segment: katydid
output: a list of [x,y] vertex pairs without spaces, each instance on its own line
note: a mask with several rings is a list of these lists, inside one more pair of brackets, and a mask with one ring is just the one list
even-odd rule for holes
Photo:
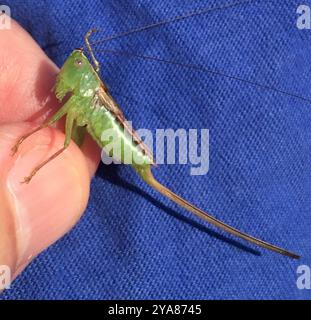
[[96,30],[92,29],[85,35],[85,43],[90,55],[92,63],[90,62],[82,49],[76,49],[69,56],[62,67],[57,77],[55,88],[55,93],[58,100],[61,101],[70,93],[69,98],[61,108],[49,119],[33,131],[21,137],[12,149],[13,153],[17,152],[20,145],[25,139],[35,132],[56,122],[66,115],[65,134],[65,139],[63,148],[62,148],[39,165],[35,167],[28,177],[23,180],[28,184],[38,171],[44,166],[63,152],[69,145],[73,136],[77,136],[77,132],[87,131],[100,147],[104,149],[110,141],[102,139],[102,133],[106,130],[111,130],[121,140],[117,152],[120,156],[121,163],[125,163],[124,159],[128,153],[132,155],[132,161],[130,165],[145,182],[163,195],[204,220],[229,233],[261,247],[295,259],[300,257],[296,254],[288,251],[242,232],[232,227],[217,219],[188,202],[158,182],[153,176],[151,169],[155,163],[151,154],[148,149],[139,137],[128,125],[121,109],[112,97],[99,75],[100,64],[95,57],[88,37]]

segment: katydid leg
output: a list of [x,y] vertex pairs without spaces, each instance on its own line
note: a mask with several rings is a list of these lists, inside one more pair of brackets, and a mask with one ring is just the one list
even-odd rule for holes
[[19,147],[23,142],[26,139],[33,134],[46,127],[48,125],[42,124],[41,125],[33,130],[22,136],[20,138],[16,143],[11,149],[12,155],[13,157],[17,152]]
[[68,113],[66,118],[65,133],[65,137],[64,146],[59,150],[53,154],[47,159],[35,167],[32,171],[29,176],[25,177],[22,183],[29,183],[39,170],[43,168],[44,166],[57,157],[66,150],[70,143],[72,135],[72,131],[75,118],[73,113]]
[[12,155],[15,155],[17,152],[19,147],[24,141],[26,139],[31,136],[31,135],[48,126],[51,125],[56,122],[66,114],[68,110],[68,106],[66,103],[62,108],[55,113],[52,117],[48,119],[42,124],[33,130],[22,136],[20,138],[16,143],[11,149],[12,153]]

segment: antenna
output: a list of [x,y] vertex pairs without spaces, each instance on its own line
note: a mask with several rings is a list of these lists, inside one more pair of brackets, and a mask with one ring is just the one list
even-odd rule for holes
[[224,77],[228,79],[238,81],[247,84],[251,86],[260,88],[265,90],[269,90],[281,94],[310,103],[311,103],[311,99],[297,94],[292,92],[288,92],[282,89],[270,86],[250,80],[241,78],[237,76],[233,75],[227,74],[221,71],[205,67],[201,65],[191,64],[187,64],[180,62],[172,60],[168,60],[161,58],[152,56],[136,54],[136,53],[122,51],[103,49],[97,51],[102,52],[108,54],[116,56],[122,56],[128,58],[135,58],[148,61],[153,61],[166,64],[173,65],[177,67],[185,68],[191,70],[198,72],[208,73],[217,76]]
[[91,56],[94,66],[95,71],[98,73],[99,73],[100,69],[100,65],[96,58],[95,57],[93,50],[89,41],[90,36],[97,31],[94,27],[93,29],[89,30],[85,36],[84,38],[86,46]]
[[155,28],[171,23],[179,21],[188,19],[194,17],[207,14],[207,13],[223,9],[227,9],[242,5],[249,3],[257,2],[259,0],[246,0],[240,1],[234,3],[230,3],[222,6],[211,6],[198,10],[186,13],[186,14],[171,18],[140,27],[139,27],[123,32],[108,36],[106,38],[96,41],[92,43],[93,46],[102,43],[119,38],[126,36]]

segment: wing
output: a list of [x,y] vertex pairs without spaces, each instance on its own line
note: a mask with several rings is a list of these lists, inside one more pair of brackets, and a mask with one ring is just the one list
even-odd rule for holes
[[145,145],[139,136],[131,126],[129,126],[127,121],[121,109],[110,94],[107,87],[101,81],[101,85],[97,93],[96,98],[98,99],[97,103],[102,106],[114,115],[116,119],[128,134],[132,137],[133,141],[142,152],[151,160],[153,165],[156,165],[152,154],[148,147]]
[[115,115],[119,115],[124,117],[123,113],[121,109],[112,97],[109,92],[107,87],[105,86],[103,82],[101,82],[101,85],[97,93],[97,96],[99,104],[103,106],[109,111]]

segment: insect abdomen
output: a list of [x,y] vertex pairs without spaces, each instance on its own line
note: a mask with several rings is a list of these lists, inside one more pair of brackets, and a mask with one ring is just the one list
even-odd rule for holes
[[133,137],[119,120],[110,112],[103,107],[93,109],[88,122],[87,130],[91,135],[110,157],[125,164],[142,165],[142,166],[146,165],[153,164],[152,158],[144,152],[133,138]]

